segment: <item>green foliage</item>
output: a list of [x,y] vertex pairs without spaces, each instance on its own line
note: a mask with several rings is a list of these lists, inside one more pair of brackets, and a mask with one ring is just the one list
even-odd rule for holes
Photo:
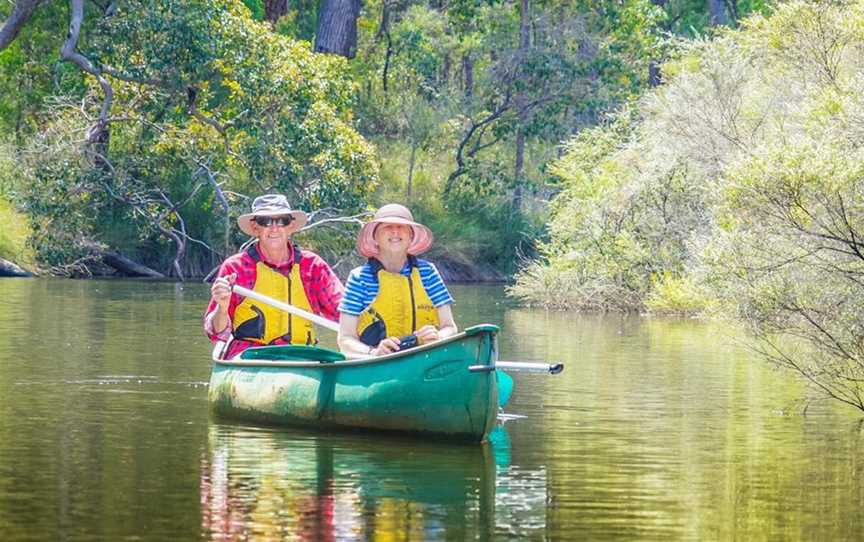
[[725,228],[710,246],[704,258],[709,283],[729,313],[745,324],[770,360],[797,372],[832,397],[864,410],[861,399],[864,355],[864,286],[864,244],[860,241],[864,231],[864,150],[857,141],[848,141],[845,134],[838,139],[823,139],[776,145],[730,170],[730,186],[725,190],[719,214]]
[[[442,9],[435,3],[386,4],[388,26],[382,28],[381,3],[367,5],[367,19],[361,19],[361,47],[354,67],[363,81],[357,113],[363,132],[408,141],[408,155],[429,156],[434,149],[451,155],[449,169],[432,168],[436,173],[434,180],[444,192],[444,225],[461,224],[463,232],[493,230],[501,241],[481,256],[510,270],[517,260],[517,250],[532,256],[536,239],[543,236],[536,224],[545,217],[542,201],[556,188],[546,185],[544,170],[559,141],[602,115],[606,109],[631,96],[647,82],[647,63],[658,50],[657,27],[663,15],[649,2],[628,2],[624,7],[608,4],[601,16],[591,7],[551,1],[530,3],[527,23],[532,30],[527,44],[520,44],[520,7],[518,2],[459,0]],[[515,153],[517,136],[525,139],[524,167],[517,174]],[[452,158],[455,149],[461,148],[458,165]],[[614,37],[604,34],[630,25]],[[431,165],[425,162],[416,164],[419,170]]]
[[[272,189],[287,194],[294,206],[308,209],[330,207],[353,212],[366,206],[366,199],[378,180],[373,148],[354,130],[351,109],[355,87],[345,76],[345,59],[331,55],[314,55],[304,43],[294,42],[253,21],[240,2],[203,0],[180,4],[172,2],[121,2],[115,15],[99,21],[82,49],[91,59],[114,69],[110,78],[115,93],[109,147],[96,155],[93,146],[79,143],[89,124],[60,100],[39,136],[28,143],[28,176],[22,180],[22,195],[34,220],[34,244],[45,263],[54,266],[86,255],[89,240],[129,248],[129,252],[157,268],[168,269],[174,243],[171,233],[186,236],[202,267],[215,256],[200,249],[209,245],[224,254],[241,239],[226,238],[225,223],[248,208],[247,198]],[[101,105],[101,89],[91,81],[84,100],[86,110],[94,117]],[[213,192],[217,182],[232,204],[228,218]]]
[[254,20],[260,21],[264,19],[265,15],[265,9],[263,0],[243,0],[243,4],[249,9],[250,15]]
[[526,267],[511,292],[530,302],[558,306],[684,312],[706,311],[741,321],[756,339],[755,346],[773,361],[796,372],[829,396],[864,410],[861,396],[864,330],[864,202],[864,151],[860,115],[864,101],[860,49],[864,43],[864,3],[845,5],[794,3],[779,7],[772,18],[757,16],[743,23],[741,32],[725,32],[710,41],[697,41],[680,48],[675,61],[665,67],[666,84],[635,102],[631,114],[611,125],[581,134],[567,145],[565,156],[553,168],[563,189],[554,202],[550,242],[541,248],[545,258]]
[[[529,303],[593,310],[642,310],[645,297],[651,290],[657,273],[681,271],[688,256],[688,243],[704,231],[704,192],[688,182],[689,169],[682,161],[661,159],[656,161],[647,160],[643,152],[646,143],[641,125],[636,124],[632,114],[622,114],[609,127],[584,131],[567,145],[565,156],[551,168],[565,187],[552,204],[551,240],[540,247],[552,270],[541,272],[534,265],[517,277],[517,286],[510,292]],[[543,277],[548,284],[555,269],[574,283],[570,287],[575,293],[563,299],[535,285],[536,277]]]
[[[550,166],[560,142],[606,118],[609,111],[644,92],[651,68],[674,47],[676,34],[703,35],[707,23],[706,4],[684,0],[657,5],[649,0],[571,2],[559,0],[532,0],[524,17],[528,35],[521,35],[522,3],[514,0],[365,1],[360,19],[358,56],[351,60],[309,52],[316,30],[318,0],[291,1],[278,21],[261,0],[195,0],[188,2],[121,0],[113,11],[99,3],[88,3],[78,50],[106,73],[115,93],[108,143],[83,145],[104,96],[93,78],[57,56],[69,23],[66,3],[45,3],[14,45],[0,55],[0,125],[29,156],[17,194],[28,199],[37,232],[67,230],[69,235],[37,242],[52,265],[87,257],[83,246],[92,241],[120,247],[156,267],[165,270],[177,249],[177,234],[188,241],[188,266],[200,265],[226,251],[241,240],[231,228],[232,216],[247,205],[245,197],[267,190],[285,191],[296,205],[310,209],[327,206],[349,214],[377,203],[390,189],[375,194],[377,164],[372,149],[357,132],[382,143],[384,159],[408,166],[392,177],[394,192],[406,194],[439,226],[455,257],[469,257],[510,270],[520,255],[533,257],[546,215],[545,202],[566,184],[548,176],[549,168],[581,170],[574,156]],[[616,197],[618,207],[605,218],[627,227],[586,238],[619,247],[597,259],[619,278],[618,287],[648,291],[651,274],[682,250],[683,235],[663,241],[651,237],[651,213],[629,214],[627,204],[643,210],[657,204],[666,184],[679,199],[704,197],[679,187],[687,161],[653,172],[654,181],[631,195],[615,176],[631,174],[635,157],[626,169],[609,160],[590,180],[604,183],[595,198]],[[43,141],[80,143],[62,151],[67,169],[41,166],[40,156],[54,156]],[[742,13],[764,9],[763,1],[732,3]],[[66,110],[75,103],[84,103],[85,123]],[[214,192],[217,182],[231,206],[228,216]],[[578,211],[570,221],[586,225],[593,219]],[[99,193],[92,201],[77,197],[84,189]],[[577,197],[575,190],[566,188],[560,203]],[[36,181],[46,183],[45,190],[21,188]],[[822,109],[830,113],[833,102],[827,95]],[[628,257],[628,247],[645,256]],[[69,215],[68,227],[56,224]],[[688,218],[672,225],[685,228]],[[553,236],[563,231],[556,221]]]
[[663,272],[655,277],[650,290],[645,299],[645,307],[653,314],[664,314],[687,315],[698,313],[709,308],[711,301],[702,288],[696,282],[691,275],[677,276],[669,272]]
[[29,233],[26,217],[15,210],[9,202],[0,199],[0,220],[5,225],[0,232],[0,258],[8,260],[29,268],[32,263],[32,252],[27,248],[26,240]]
[[[83,87],[82,78],[78,70],[70,65],[59,63],[59,51],[64,39],[65,28],[57,22],[68,19],[68,3],[54,3],[41,6],[35,12],[31,20],[22,29],[18,38],[0,53],[0,139],[19,142],[38,128],[39,116],[45,101],[54,92],[80,92]],[[4,19],[5,15],[0,15],[0,20]]]
[[0,222],[3,226],[0,230],[0,257],[29,267],[32,263],[32,253],[27,249],[26,242],[29,231],[27,217],[16,210],[11,202],[13,195],[13,187],[18,171],[18,161],[13,145],[0,142]]

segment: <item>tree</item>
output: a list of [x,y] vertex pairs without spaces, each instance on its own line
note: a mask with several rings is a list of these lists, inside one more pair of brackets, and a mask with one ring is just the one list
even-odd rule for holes
[[864,43],[860,25],[864,20],[864,2],[841,6],[800,2],[779,6],[771,17],[752,17],[742,31],[724,33],[712,40],[700,40],[681,47],[675,60],[664,65],[664,82],[607,125],[579,133],[566,145],[564,157],[552,166],[562,188],[554,200],[550,242],[540,246],[545,259],[526,267],[511,292],[529,302],[594,310],[681,310],[729,319],[750,333],[739,334],[768,360],[793,372],[825,395],[864,411],[864,163],[860,118],[864,103],[860,75],[864,62],[856,52]]
[[493,58],[486,75],[485,92],[466,104],[465,126],[455,152],[456,167],[449,175],[444,187],[445,199],[453,191],[458,180],[478,167],[483,167],[477,159],[482,151],[508,140],[514,145],[513,173],[508,176],[513,207],[519,209],[524,182],[524,154],[527,137],[541,135],[556,141],[562,130],[570,130],[566,119],[558,115],[574,112],[563,104],[579,103],[589,95],[590,88],[579,72],[594,58],[584,59],[579,56],[580,48],[589,37],[581,19],[563,17],[559,6],[531,13],[528,0],[519,0],[518,17],[513,17],[513,6],[505,5],[487,12],[487,25],[496,31],[486,37],[485,52]]
[[336,54],[349,58],[354,58],[357,47],[357,20],[359,16],[361,4],[359,0],[321,0],[318,18],[317,31],[315,39],[315,52]]
[[16,0],[11,13],[6,20],[0,23],[0,52],[13,42],[25,24],[29,21],[41,0]]
[[265,19],[271,22],[271,24],[275,24],[280,18],[288,13],[288,0],[264,0],[264,5]]
[[[126,2],[89,20],[84,17],[82,0],[72,0],[70,31],[61,52],[87,76],[79,95],[54,97],[37,133],[25,143],[18,191],[34,222],[33,243],[43,264],[78,272],[92,261],[95,247],[123,247],[151,267],[168,270],[177,277],[204,272],[233,244],[226,229],[232,215],[247,207],[246,197],[268,190],[284,191],[299,207],[330,207],[349,211],[361,209],[376,182],[377,165],[371,148],[352,127],[350,101],[355,88],[345,75],[343,57],[313,54],[306,45],[290,40],[251,20],[238,0],[205,0],[193,3],[157,2]],[[82,148],[79,133],[92,134],[94,125],[110,131],[110,139],[92,141]],[[82,43],[82,25],[95,20]],[[224,220],[211,220],[214,211]]]
[[709,14],[709,26],[715,26],[728,24],[728,19],[726,11],[726,5],[724,0],[706,0],[707,4],[707,10]]
[[864,172],[861,147],[843,139],[779,146],[735,168],[719,217],[727,227],[714,241],[709,263],[716,290],[755,340],[751,345],[773,363],[790,370],[832,398],[864,411],[864,226]]
[[[527,96],[524,89],[518,89],[514,102],[517,112],[515,144],[514,175],[514,185],[512,203],[514,213],[519,214],[522,209],[522,199],[524,164],[525,142],[529,110],[527,106]],[[524,60],[528,53],[530,43],[529,24],[529,0],[520,0],[519,17],[519,44],[516,57],[523,60],[519,62],[520,68],[524,65]]]

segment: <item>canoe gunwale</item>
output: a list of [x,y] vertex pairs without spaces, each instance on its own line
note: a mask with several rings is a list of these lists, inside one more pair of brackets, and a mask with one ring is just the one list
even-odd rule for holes
[[364,366],[397,361],[401,358],[410,358],[429,350],[434,350],[453,342],[457,342],[465,338],[482,333],[496,334],[498,330],[497,326],[489,324],[482,324],[468,328],[450,337],[402,351],[398,351],[382,356],[355,358],[337,361],[298,361],[258,359],[250,360],[236,359],[226,360],[217,358],[217,349],[214,349],[212,360],[215,365],[243,367],[281,367],[304,368],[335,369],[349,367]]

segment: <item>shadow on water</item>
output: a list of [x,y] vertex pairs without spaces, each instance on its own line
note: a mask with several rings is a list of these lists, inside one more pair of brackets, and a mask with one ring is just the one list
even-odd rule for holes
[[490,539],[495,529],[496,470],[509,467],[509,439],[503,427],[496,430],[494,442],[481,445],[453,445],[371,434],[344,436],[215,423],[210,426],[207,451],[201,462],[201,503],[203,536],[215,540],[255,537],[276,538],[285,535],[314,540],[361,539]]

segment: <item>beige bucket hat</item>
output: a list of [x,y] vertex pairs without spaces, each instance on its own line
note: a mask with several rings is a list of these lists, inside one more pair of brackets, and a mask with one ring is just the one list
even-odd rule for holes
[[307,215],[304,211],[298,210],[292,210],[285,196],[280,194],[266,194],[255,198],[252,204],[252,212],[238,216],[238,225],[243,232],[251,236],[255,236],[253,229],[253,221],[255,217],[268,216],[292,216],[293,220],[285,227],[288,233],[292,233],[300,229],[307,223],[308,219]]

